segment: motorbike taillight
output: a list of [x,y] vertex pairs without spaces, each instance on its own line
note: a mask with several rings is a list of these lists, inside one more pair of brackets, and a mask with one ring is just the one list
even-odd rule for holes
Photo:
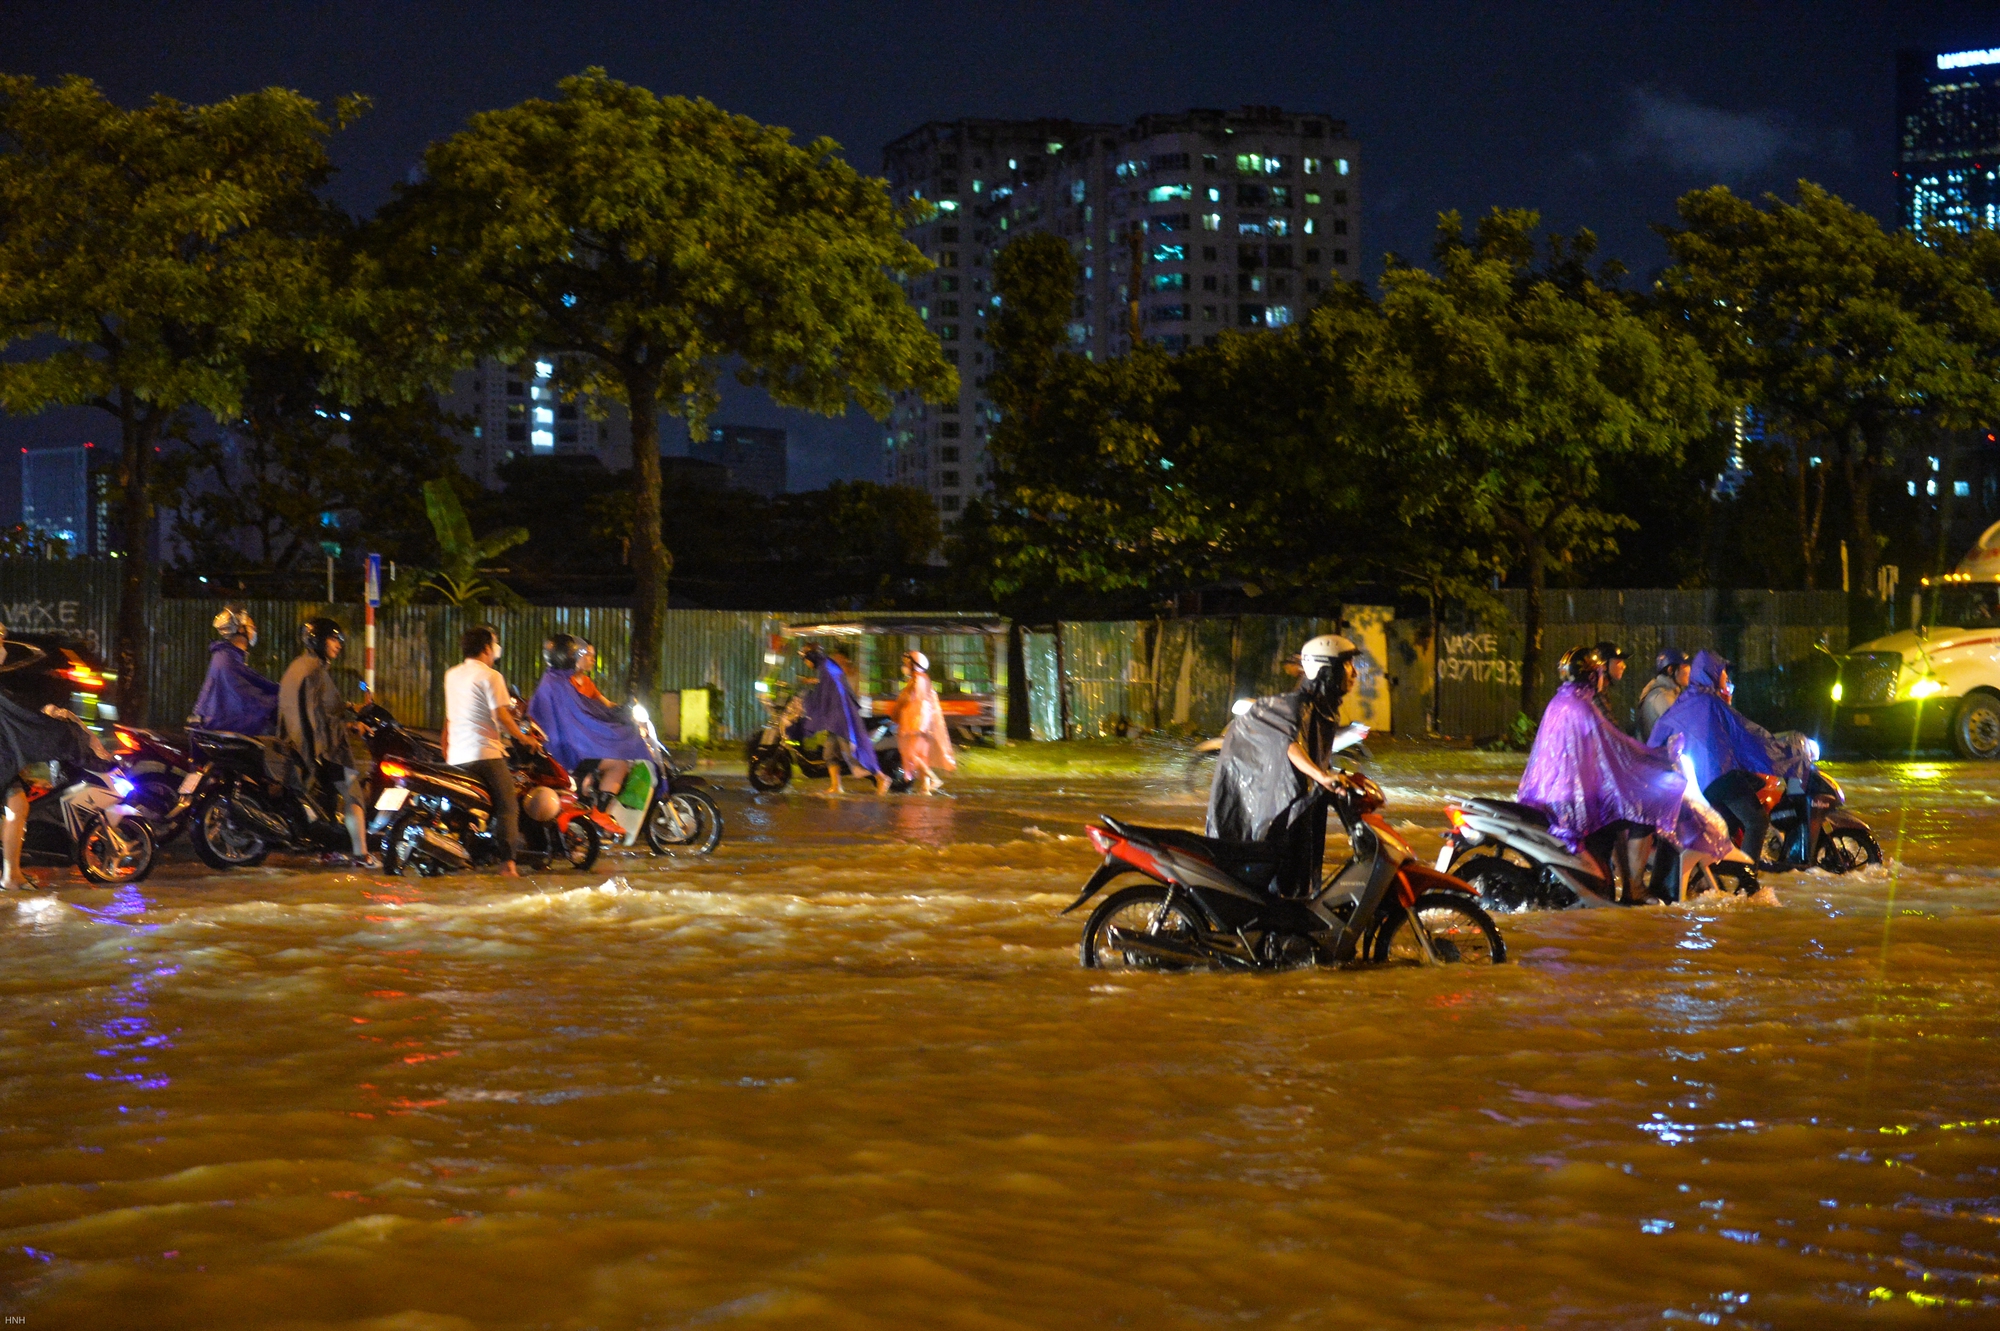
[[1101,854],[1110,855],[1114,843],[1113,839],[1100,827],[1094,825],[1087,827],[1087,835],[1094,848]]

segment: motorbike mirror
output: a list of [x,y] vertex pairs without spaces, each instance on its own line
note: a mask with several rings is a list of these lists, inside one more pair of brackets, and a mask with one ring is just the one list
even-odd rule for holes
[[1356,722],[1343,727],[1336,733],[1332,746],[1332,752],[1338,752],[1358,746],[1364,741],[1370,732],[1370,726]]

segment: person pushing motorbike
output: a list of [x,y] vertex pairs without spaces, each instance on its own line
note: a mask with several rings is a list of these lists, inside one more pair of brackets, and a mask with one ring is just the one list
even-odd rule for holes
[[1338,776],[1328,769],[1341,703],[1358,678],[1354,662],[1359,647],[1343,636],[1328,634],[1313,638],[1300,649],[1301,684],[1292,692],[1258,699],[1229,725],[1218,761],[1207,810],[1206,836],[1238,842],[1272,841],[1282,843],[1281,866],[1273,886],[1283,895],[1306,895],[1318,887],[1327,818],[1326,802],[1316,798],[1313,787],[1332,788]]
[[504,677],[493,667],[503,649],[497,630],[490,625],[479,625],[461,634],[462,662],[445,673],[444,686],[447,717],[443,738],[446,761],[479,780],[488,793],[494,815],[496,835],[507,848],[502,876],[519,877],[515,855],[522,843],[519,828],[519,804],[515,780],[506,760],[508,737],[530,748],[540,748],[538,742],[521,728],[514,715],[511,692]]
[[295,762],[301,782],[316,804],[345,820],[351,843],[351,862],[358,867],[375,868],[379,863],[367,850],[359,767],[350,742],[347,706],[329,668],[344,650],[345,634],[340,622],[330,617],[316,615],[300,626],[302,651],[287,668],[277,687],[278,731],[281,742]]
[[247,609],[234,605],[225,607],[212,621],[218,639],[211,645],[206,677],[188,718],[189,726],[256,736],[272,733],[276,719],[279,686],[247,665],[247,651],[257,640],[257,628]]

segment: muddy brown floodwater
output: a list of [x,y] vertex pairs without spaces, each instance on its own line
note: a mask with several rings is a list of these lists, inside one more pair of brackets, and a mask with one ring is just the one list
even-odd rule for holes
[[[704,863],[610,859],[590,876],[410,881],[285,868],[215,876],[174,864],[137,889],[0,897],[0,1312],[28,1328],[1005,1327],[1288,1325],[1344,1327],[2000,1325],[1999,769],[1887,763],[1836,769],[1895,861],[1846,879],[1793,875],[1755,902],[1505,918],[1514,963],[1499,968],[1118,977],[1077,968],[1078,918],[1055,919],[1094,862],[1080,828],[1099,809],[1192,823],[1196,799],[1167,778],[961,779],[952,800],[732,796],[729,840]],[[1438,827],[1441,796],[1510,789],[1518,759],[1384,754],[1391,818],[1412,831]]]

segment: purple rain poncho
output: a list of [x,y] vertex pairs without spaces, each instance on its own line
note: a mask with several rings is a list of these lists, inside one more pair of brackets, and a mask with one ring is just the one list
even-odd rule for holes
[[615,708],[580,693],[573,682],[573,670],[547,669],[535,689],[528,708],[529,717],[545,732],[549,754],[571,771],[586,759],[646,761],[653,756],[636,726]]
[[818,681],[801,698],[803,734],[807,736],[822,732],[850,744],[854,762],[861,770],[873,774],[879,773],[880,768],[857,704],[840,666],[829,656],[815,648],[810,650],[807,659],[818,669]]
[[1690,682],[1656,724],[1648,742],[1657,749],[1675,736],[1681,737],[1681,752],[1692,761],[1700,788],[1705,791],[1718,778],[1739,768],[1761,774],[1783,774],[1772,736],[1737,713],[1721,693],[1721,679],[1728,666],[1728,661],[1705,649],[1696,653],[1691,671]]
[[258,736],[274,733],[279,686],[247,666],[247,653],[228,640],[212,642],[207,676],[187,721],[194,727]]
[[1588,835],[1616,821],[1648,826],[1685,848],[1714,854],[1727,850],[1726,842],[1714,845],[1713,831],[1686,803],[1686,780],[1668,749],[1649,749],[1614,726],[1595,704],[1593,687],[1566,683],[1555,693],[1543,715],[1515,798],[1549,813],[1551,832],[1573,852]]

